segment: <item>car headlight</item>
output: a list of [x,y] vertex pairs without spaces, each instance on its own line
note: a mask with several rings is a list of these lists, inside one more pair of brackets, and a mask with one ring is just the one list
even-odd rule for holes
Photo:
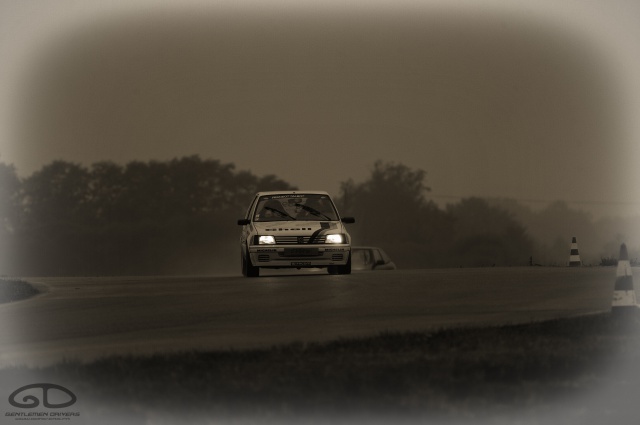
[[258,244],[275,244],[276,242],[274,236],[259,236],[258,240]]
[[326,237],[326,243],[344,243],[344,235],[342,234],[328,234]]

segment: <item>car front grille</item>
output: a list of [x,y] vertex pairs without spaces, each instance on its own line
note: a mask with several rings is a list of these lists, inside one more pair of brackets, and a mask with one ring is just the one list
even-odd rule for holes
[[332,261],[342,261],[344,257],[343,254],[332,254],[332,258],[331,256]]
[[[304,244],[308,244],[311,236],[290,236],[275,236],[276,244],[281,245],[289,245]],[[326,235],[317,235],[312,242],[313,243],[320,244],[324,244],[326,240]]]

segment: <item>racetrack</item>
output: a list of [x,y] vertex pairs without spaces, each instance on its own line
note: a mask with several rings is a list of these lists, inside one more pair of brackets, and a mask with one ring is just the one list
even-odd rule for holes
[[447,327],[521,323],[609,311],[616,277],[614,268],[529,268],[448,269],[444,270],[403,270],[335,276],[319,273],[297,275],[274,273],[259,278],[227,277],[160,277],[36,278],[25,279],[45,292],[29,300],[0,305],[0,367],[15,365],[43,366],[67,359],[91,360],[110,354],[146,354],[161,351],[171,351],[256,348],[297,341],[323,341],[345,337],[370,336],[386,331],[416,331]]

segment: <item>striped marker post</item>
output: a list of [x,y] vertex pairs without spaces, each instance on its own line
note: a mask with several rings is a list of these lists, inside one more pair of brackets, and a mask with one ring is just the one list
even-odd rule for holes
[[620,248],[620,254],[618,262],[612,305],[612,311],[636,310],[639,306],[637,304],[636,294],[634,289],[632,273],[626,245],[622,244]]
[[577,267],[582,265],[582,264],[579,253],[576,237],[573,237],[572,240],[570,253],[569,264],[570,267]]

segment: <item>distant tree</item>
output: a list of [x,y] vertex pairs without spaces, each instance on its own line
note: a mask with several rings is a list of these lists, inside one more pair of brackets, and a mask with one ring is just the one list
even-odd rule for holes
[[21,182],[16,173],[15,167],[0,162],[0,275],[5,274],[15,274],[13,272],[18,253],[16,244],[17,240],[15,234],[19,225],[19,221],[21,213]]
[[490,206],[486,200],[479,198],[469,198],[461,200],[458,204],[450,205],[446,208],[453,220],[453,227],[454,245],[451,250],[449,259],[452,266],[506,266],[527,265],[533,252],[533,241],[528,235],[525,228],[516,221],[510,213],[500,208]]
[[350,228],[355,245],[381,245],[403,267],[424,267],[437,265],[449,242],[449,221],[444,213],[432,202],[426,199],[425,194],[431,189],[425,184],[426,172],[422,170],[413,170],[404,165],[377,161],[374,165],[370,178],[362,183],[356,183],[352,180],[342,183],[338,201],[342,215],[354,215],[357,223]]
[[297,190],[296,186],[292,185],[272,174],[258,177],[247,171],[240,171],[235,174],[229,183],[229,191],[232,196],[230,199],[230,207],[233,207],[237,213],[244,214],[247,208],[249,203],[257,192],[264,191],[289,190]]
[[16,173],[14,166],[0,163],[0,234],[8,234],[13,233],[17,225],[20,213],[20,201],[21,183]]
[[118,203],[121,198],[126,187],[124,180],[123,167],[113,162],[104,161],[92,164],[90,172],[89,183],[89,201],[92,206],[92,218],[98,223],[111,221],[117,219],[117,207]]
[[56,161],[44,167],[23,181],[25,219],[30,227],[64,223],[84,223],[89,217],[88,213],[89,187],[89,171],[78,164],[61,161]]
[[22,216],[18,231],[20,264],[28,264],[29,271],[35,274],[68,274],[72,273],[68,266],[72,262],[83,264],[91,247],[84,236],[92,221],[91,206],[89,202],[89,171],[78,164],[62,161],[55,161],[23,180],[22,185]]

